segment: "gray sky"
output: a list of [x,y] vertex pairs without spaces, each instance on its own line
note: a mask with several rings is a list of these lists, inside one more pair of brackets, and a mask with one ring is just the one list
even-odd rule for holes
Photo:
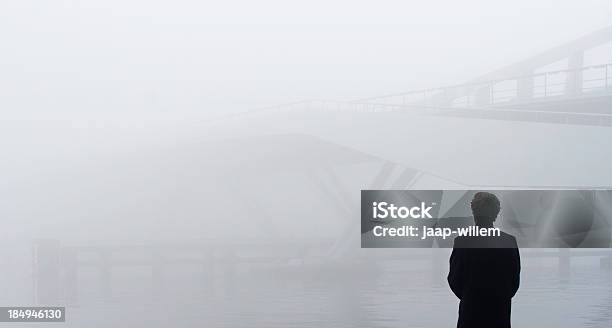
[[8,0],[0,2],[0,104],[3,112],[2,135],[15,146],[17,140],[26,144],[43,144],[57,137],[86,142],[122,142],[133,135],[154,134],[161,127],[177,128],[213,114],[312,98],[348,99],[461,82],[595,30],[612,24],[612,1],[542,1],[526,0],[500,1],[473,0],[383,1],[228,1],[206,2],[191,0],[160,1],[122,0],[62,1]]

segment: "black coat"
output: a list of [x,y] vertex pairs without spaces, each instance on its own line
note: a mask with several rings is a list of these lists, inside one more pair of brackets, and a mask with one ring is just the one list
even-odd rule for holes
[[455,238],[453,251],[450,260],[450,269],[448,277],[449,284],[453,292],[460,300],[457,328],[491,327],[500,328],[510,328],[511,299],[518,290],[520,278],[520,257],[515,237],[502,232],[500,237],[459,237]]

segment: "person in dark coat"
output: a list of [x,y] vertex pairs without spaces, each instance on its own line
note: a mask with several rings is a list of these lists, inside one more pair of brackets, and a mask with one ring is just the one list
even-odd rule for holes
[[[493,327],[498,328],[511,328],[511,300],[519,288],[520,274],[520,257],[516,240],[514,236],[501,232],[499,236],[460,236],[455,238],[453,251],[450,260],[450,269],[448,277],[448,282],[452,291],[460,300],[457,328]],[[500,210],[500,202],[494,194],[483,192],[477,192],[471,203],[475,224],[478,228],[491,228]]]

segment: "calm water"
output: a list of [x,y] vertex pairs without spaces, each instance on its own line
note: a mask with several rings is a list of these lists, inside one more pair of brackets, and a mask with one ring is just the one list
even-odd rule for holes
[[[164,290],[152,292],[145,279],[133,279],[140,274],[132,271],[131,287],[121,291],[116,288],[110,298],[104,299],[83,295],[82,304],[69,309],[71,326],[128,324],[136,326],[158,327],[175,326],[233,327],[241,326],[262,327],[449,327],[455,326],[458,301],[446,286],[443,274],[434,274],[426,262],[413,261],[415,263],[387,262],[374,272],[360,272],[363,268],[348,269],[318,273],[309,272],[302,276],[291,273],[241,272],[230,291],[218,288],[208,293],[197,287],[197,276],[175,273],[167,278],[175,282]],[[555,260],[525,259],[522,286],[513,303],[513,323],[515,327],[528,327],[544,324],[554,327],[612,327],[612,272],[601,269],[595,259],[574,261],[569,280],[560,278]],[[140,281],[140,288],[135,287],[134,281]],[[124,272],[126,281],[131,273]]]
[[[233,280],[226,280],[223,272],[216,272],[217,284],[211,288],[205,288],[200,271],[188,266],[175,266],[164,272],[164,285],[154,284],[149,270],[141,267],[117,269],[113,271],[112,291],[109,296],[101,296],[96,273],[93,269],[80,270],[78,303],[67,307],[67,327],[243,327],[451,327],[455,325],[458,301],[447,288],[445,280],[446,264],[446,252],[437,264],[425,260],[389,261],[366,265],[351,264],[281,265],[275,267],[242,268]],[[612,271],[601,269],[597,258],[572,259],[572,270],[569,279],[560,277],[555,259],[523,258],[522,286],[513,303],[513,327],[549,326],[554,327],[612,327]],[[7,305],[28,304],[30,277],[23,275],[21,282],[5,288],[5,292],[18,292],[21,298],[5,293],[3,303]],[[19,324],[14,326],[28,327],[32,325]],[[17,282],[18,277],[14,275],[12,279]]]

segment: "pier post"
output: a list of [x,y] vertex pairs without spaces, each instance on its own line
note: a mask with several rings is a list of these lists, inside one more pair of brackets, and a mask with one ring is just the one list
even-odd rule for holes
[[600,260],[600,265],[602,269],[611,270],[612,270],[612,256],[605,256],[607,257],[602,257]]
[[100,260],[99,267],[99,290],[101,295],[105,297],[109,297],[112,293],[111,284],[111,266],[110,255],[108,251],[102,250],[99,253]]
[[432,285],[435,287],[440,287],[445,285],[445,279],[448,268],[448,263],[447,265],[448,257],[444,254],[446,253],[444,248],[439,248],[435,247],[431,249],[431,270]]
[[76,304],[78,300],[78,254],[76,248],[64,248],[62,252],[63,279],[64,291],[64,299],[67,304]]
[[202,284],[204,293],[211,294],[214,290],[215,271],[214,254],[214,250],[211,246],[206,248],[202,249]]
[[223,271],[224,275],[224,282],[225,292],[230,295],[234,293],[235,289],[236,277],[236,262],[237,260],[236,255],[236,251],[234,247],[228,247],[226,251],[226,255],[224,261],[224,267]]
[[164,275],[164,259],[160,251],[156,250],[152,254],[152,266],[151,270],[152,278],[152,287],[155,292],[163,292],[165,288]]
[[571,265],[570,260],[571,262],[570,255],[570,249],[568,248],[560,248],[559,251],[559,260],[558,265],[560,278],[563,279],[569,279],[570,277],[570,267]]
[[34,300],[37,305],[55,305],[59,302],[60,270],[60,241],[52,239],[39,239],[34,242],[33,256]]

